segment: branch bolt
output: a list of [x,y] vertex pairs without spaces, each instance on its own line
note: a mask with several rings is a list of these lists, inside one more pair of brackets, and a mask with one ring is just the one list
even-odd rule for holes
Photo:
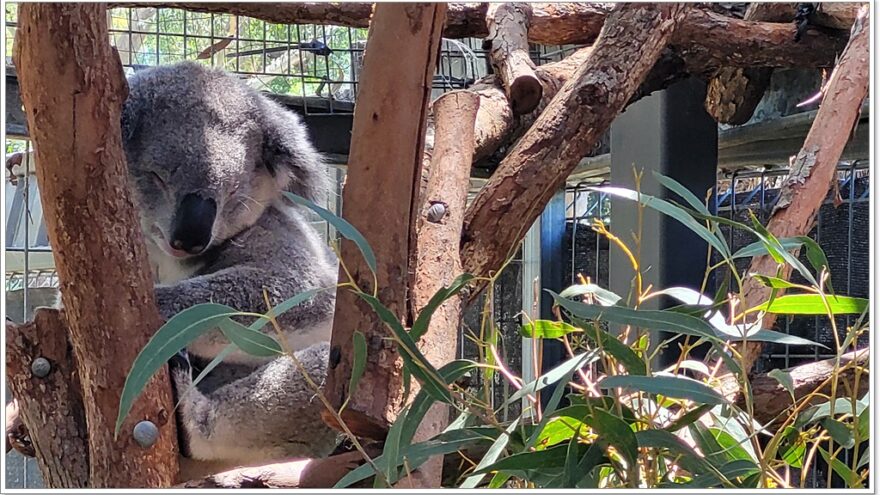
[[141,447],[146,448],[152,447],[156,442],[159,436],[159,431],[156,425],[150,421],[145,420],[135,424],[133,431],[133,437],[135,440]]
[[447,207],[445,203],[440,201],[432,201],[430,206],[427,212],[427,221],[434,223],[439,223],[444,217],[447,211]]
[[44,378],[48,376],[51,371],[51,364],[47,358],[41,357],[37,357],[32,361],[31,368],[32,373],[34,377],[40,378]]

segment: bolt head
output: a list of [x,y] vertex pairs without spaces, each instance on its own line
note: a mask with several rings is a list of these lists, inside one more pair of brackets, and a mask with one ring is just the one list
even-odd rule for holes
[[446,214],[446,205],[441,202],[434,202],[429,206],[427,213],[427,218],[429,222],[435,223],[439,223]]
[[41,357],[37,357],[32,361],[31,368],[32,374],[36,377],[40,378],[44,378],[50,374],[51,370],[51,364],[47,358]]
[[159,436],[159,431],[156,425],[150,421],[145,420],[136,424],[133,430],[133,437],[140,446],[144,448],[149,448],[155,444]]

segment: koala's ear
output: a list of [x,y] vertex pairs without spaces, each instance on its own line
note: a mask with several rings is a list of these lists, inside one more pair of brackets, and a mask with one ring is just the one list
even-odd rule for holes
[[276,178],[283,189],[320,204],[325,200],[329,184],[329,176],[320,155],[311,144],[305,127],[298,115],[272,102],[267,102],[262,111],[263,131],[262,165]]
[[134,135],[139,125],[139,108],[140,104],[138,100],[129,96],[124,102],[121,115],[121,134],[123,143],[128,143]]

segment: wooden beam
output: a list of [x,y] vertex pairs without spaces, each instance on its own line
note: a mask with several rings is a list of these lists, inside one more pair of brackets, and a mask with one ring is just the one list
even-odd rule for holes
[[[340,280],[347,281],[347,270],[361,289],[371,293],[375,282],[379,300],[404,322],[407,314],[410,241],[418,212],[420,183],[422,176],[425,125],[446,4],[421,4],[377,4],[370,30],[364,61],[358,105],[355,110],[350,158],[343,196],[344,217],[367,238],[377,258],[376,280],[354,243],[342,241]],[[356,435],[372,438],[382,438],[403,404],[402,363],[385,325],[363,300],[346,287],[337,291],[331,346],[331,360],[324,392],[336,409],[351,396],[342,418]],[[356,391],[348,390],[354,354],[352,340],[355,330],[366,335],[368,350],[366,369]],[[338,427],[330,413],[325,411],[325,422]]]
[[[162,323],[154,301],[153,284],[147,265],[147,255],[135,209],[130,197],[119,124],[127,87],[118,56],[110,45],[105,4],[26,3],[19,6],[19,27],[16,32],[14,60],[19,70],[21,94],[35,151],[41,203],[65,303],[65,319],[82,389],[88,433],[89,486],[93,488],[168,487],[177,475],[176,433],[170,384],[165,368],[153,378],[135,403],[118,436],[113,435],[121,390],[135,357]],[[131,435],[134,424],[147,419],[159,428],[158,440],[151,448],[142,448]]]
[[466,272],[485,277],[502,266],[503,262],[512,255],[526,230],[539,215],[549,200],[629,101],[672,37],[672,33],[689,8],[678,4],[619,4],[612,13],[587,60],[556,95],[531,128],[516,144],[468,208],[462,240],[462,263]]

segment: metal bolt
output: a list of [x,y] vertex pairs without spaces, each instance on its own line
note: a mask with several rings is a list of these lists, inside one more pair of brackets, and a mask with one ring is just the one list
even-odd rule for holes
[[32,361],[31,368],[32,373],[35,377],[40,378],[45,378],[50,373],[51,369],[51,364],[46,358],[42,357],[37,357]]
[[446,214],[446,205],[441,202],[433,202],[429,208],[427,212],[427,218],[429,222],[435,223],[439,223]]
[[133,437],[140,446],[144,448],[148,448],[154,445],[158,438],[159,434],[159,430],[153,422],[145,420],[136,424],[133,430]]

